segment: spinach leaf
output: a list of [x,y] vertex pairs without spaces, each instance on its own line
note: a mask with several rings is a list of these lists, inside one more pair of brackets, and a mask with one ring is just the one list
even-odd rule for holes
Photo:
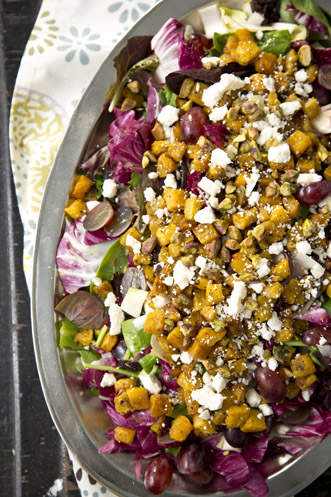
[[223,51],[226,43],[229,36],[233,34],[234,33],[226,33],[224,34],[214,33],[213,42],[215,48],[220,55],[223,54]]
[[184,415],[188,417],[189,417],[188,412],[187,414],[187,409],[186,405],[179,404],[175,405],[173,411],[170,413],[165,415],[175,419],[178,415]]
[[111,245],[104,257],[101,263],[97,272],[96,277],[110,281],[114,278],[115,273],[123,273],[124,268],[128,265],[128,257],[125,249],[120,243],[120,238]]
[[153,368],[156,363],[157,359],[157,357],[151,354],[147,354],[147,355],[138,360],[139,363],[147,374],[150,374]]
[[73,350],[77,350],[79,349],[79,345],[77,345],[74,341],[76,335],[78,331],[78,328],[66,318],[62,319],[62,324],[60,332],[60,338],[59,345],[61,349],[65,347]]
[[135,327],[133,323],[134,319],[123,321],[122,326],[122,331],[123,337],[127,347],[131,354],[131,358],[135,356],[150,345],[151,340],[151,336],[146,333],[144,329],[138,330]]
[[289,50],[291,46],[291,36],[288,30],[282,30],[278,31],[265,32],[263,36],[262,40],[256,40],[256,43],[263,51],[272,53],[277,56],[285,54]]
[[177,95],[171,91],[169,87],[166,84],[159,92],[159,96],[160,102],[163,108],[166,105],[170,105],[176,107],[177,99]]
[[328,19],[321,8],[312,0],[291,0],[292,5],[297,9],[317,19],[327,28],[330,35],[331,35],[331,25]]
[[280,20],[284,22],[290,23],[294,23],[294,13],[295,12],[286,10],[286,7],[292,3],[288,0],[281,0],[280,9]]
[[300,207],[300,218],[304,221],[306,220],[309,214],[309,207],[310,206],[301,204]]
[[95,351],[91,349],[89,350],[85,350],[83,347],[79,352],[81,356],[83,363],[83,364],[90,363],[96,361],[97,361],[100,359],[100,355]]
[[131,190],[135,189],[138,185],[140,181],[141,177],[141,175],[135,172],[132,172],[131,177],[131,178],[128,184],[129,184]]
[[97,192],[97,199],[99,200],[103,195],[103,191],[104,177],[103,173],[97,173],[95,177],[95,185]]
[[326,297],[326,298],[323,304],[322,305],[322,309],[323,307],[330,316],[331,316],[331,299],[328,297]]
[[167,448],[164,450],[165,452],[174,456],[175,457],[176,457],[182,448],[182,446],[178,446],[180,447],[175,447]]

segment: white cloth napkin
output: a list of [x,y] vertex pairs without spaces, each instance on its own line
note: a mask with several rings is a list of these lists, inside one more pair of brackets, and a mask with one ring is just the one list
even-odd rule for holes
[[[40,205],[47,177],[75,107],[100,65],[115,45],[134,23],[160,0],[44,0],[24,53],[18,74],[11,107],[10,126],[10,147],[13,174],[19,209],[24,229],[24,269],[29,289],[31,289],[32,255]],[[82,471],[77,462],[73,460],[74,472],[83,497],[115,497],[113,493],[100,486],[88,475]]]

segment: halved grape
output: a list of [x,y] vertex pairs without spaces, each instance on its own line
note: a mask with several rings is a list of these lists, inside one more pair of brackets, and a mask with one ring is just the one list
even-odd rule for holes
[[318,74],[318,81],[322,87],[327,88],[325,89],[331,90],[331,64],[325,64],[321,66],[320,66]]
[[166,490],[170,484],[173,472],[173,464],[171,460],[165,456],[159,455],[152,460],[147,467],[144,477],[144,484],[146,489],[150,492],[154,494],[160,494]]
[[267,367],[258,367],[255,372],[255,380],[257,384],[258,389],[262,396],[267,400],[271,402],[279,402],[285,398],[286,390],[286,385],[284,376],[277,370],[273,371]]
[[300,188],[295,195],[297,200],[304,205],[308,205],[317,204],[322,201],[325,197],[331,193],[331,181],[327,180],[322,180],[317,182],[316,182]]
[[201,472],[204,468],[204,457],[205,459],[204,448],[197,442],[192,442],[182,448],[178,455],[176,459],[177,467],[180,473],[190,475],[195,475]]
[[244,447],[248,442],[248,435],[240,430],[239,428],[228,428],[224,427],[223,429],[223,433],[226,440],[232,447],[239,448]]
[[104,227],[104,231],[112,238],[116,238],[123,234],[129,227],[132,221],[133,217],[133,212],[130,207],[122,206],[115,210],[113,218]]
[[208,38],[204,34],[200,33],[195,33],[189,36],[189,43],[192,43],[196,49],[197,49],[201,56],[205,57],[205,49],[210,49],[212,45],[212,40]]
[[84,229],[88,231],[94,231],[98,230],[102,228],[111,221],[114,215],[114,211],[111,205],[108,201],[103,201],[93,208],[86,216],[83,222]]
[[304,333],[302,337],[302,342],[310,346],[314,346],[320,344],[322,338],[322,342],[327,341],[325,343],[321,343],[321,345],[331,345],[331,327],[325,327],[317,325],[310,325],[308,329]]
[[192,142],[196,142],[202,134],[203,126],[208,124],[208,119],[206,114],[201,107],[193,107],[184,114],[181,119],[181,131],[184,139]]

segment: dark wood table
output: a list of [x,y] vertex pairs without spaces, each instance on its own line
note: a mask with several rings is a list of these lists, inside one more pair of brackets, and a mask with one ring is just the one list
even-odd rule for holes
[[[8,120],[11,97],[21,57],[38,12],[42,0],[0,0],[0,138],[1,142],[0,165],[0,356],[0,497],[46,497],[49,489],[57,478],[63,479],[63,489],[57,496],[62,497],[78,497],[80,494],[77,488],[65,447],[53,425],[43,397],[35,364],[30,323],[29,297],[22,268],[22,231],[12,179],[8,146]],[[296,497],[328,497],[331,493],[331,471],[330,469]]]

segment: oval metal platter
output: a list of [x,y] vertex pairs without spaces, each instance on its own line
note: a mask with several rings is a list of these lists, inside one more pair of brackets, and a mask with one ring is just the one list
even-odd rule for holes
[[[98,398],[90,398],[84,391],[73,366],[74,358],[71,352],[60,352],[57,347],[56,320],[54,308],[56,277],[55,254],[63,223],[63,211],[76,165],[92,152],[105,135],[110,121],[109,113],[103,111],[105,92],[116,77],[113,60],[131,36],[154,34],[169,17],[181,18],[199,28],[199,15],[193,11],[207,4],[204,0],[163,0],[145,15],[127,34],[107,57],[89,86],[76,109],[49,176],[41,208],[35,246],[32,300],[32,316],[34,347],[40,378],[47,404],[54,422],[67,447],[85,470],[103,485],[121,497],[146,497],[146,490],[141,479],[137,480],[135,476],[135,458],[127,454],[98,454],[99,447],[106,442],[105,433],[110,426]],[[297,493],[323,472],[331,463],[331,436],[296,459],[291,456],[279,457],[274,462],[277,472],[267,480],[270,490],[269,497],[290,497]],[[220,496],[221,492],[215,492],[207,486],[201,487],[186,484],[179,478],[175,478],[172,487],[164,493],[164,497],[201,495]],[[248,497],[246,490],[223,494],[231,497]],[[239,8],[241,3],[229,0],[222,3],[226,6]]]

